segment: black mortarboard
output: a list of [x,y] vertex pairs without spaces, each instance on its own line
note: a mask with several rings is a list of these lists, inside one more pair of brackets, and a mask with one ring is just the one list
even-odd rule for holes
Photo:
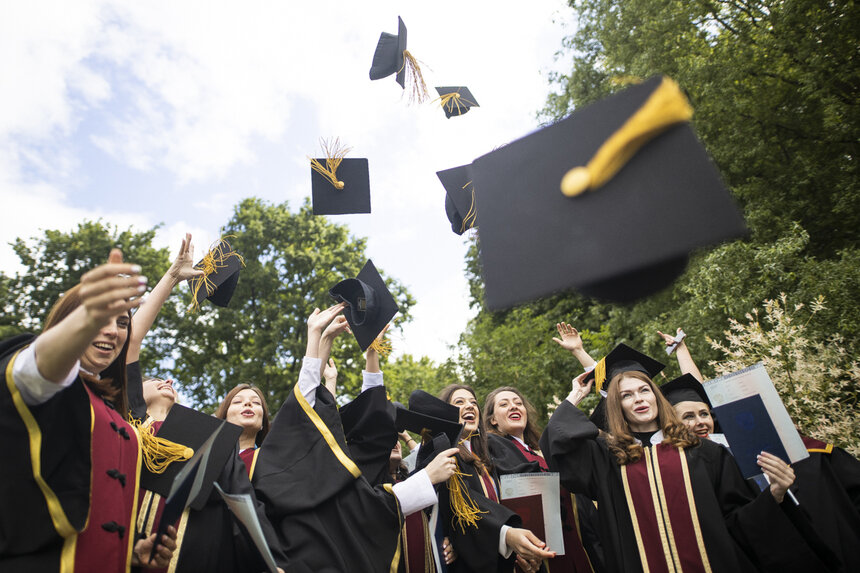
[[454,116],[459,116],[468,112],[471,107],[480,107],[475,98],[467,87],[463,86],[450,86],[446,87],[435,87],[440,97],[439,100],[447,118]]
[[599,361],[593,370],[585,378],[585,382],[594,377],[596,389],[598,393],[608,381],[621,372],[636,371],[645,373],[652,379],[665,368],[665,365],[622,343],[616,346],[612,351]]
[[665,91],[661,78],[651,79],[574,112],[567,118],[475,160],[472,166],[481,230],[481,256],[487,308],[501,309],[573,287],[588,295],[629,302],[664,288],[684,270],[688,255],[693,249],[744,235],[744,221],[713,164],[688,123],[681,120],[666,128],[624,162],[625,154],[616,154],[621,169],[595,190],[570,198],[561,192],[562,180],[575,167],[591,164],[598,150],[612,149],[606,143],[630,132],[628,119],[654,107],[644,104]]
[[[218,432],[217,438],[212,445],[205,471],[205,485],[198,496],[192,500],[191,506],[197,511],[203,507],[211,492],[212,484],[235,449],[242,431],[240,427],[236,425],[175,403],[171,408],[156,436],[187,447],[197,452],[209,438]],[[151,473],[144,466],[141,470],[141,487],[159,494],[166,499],[183,467],[190,463],[190,461],[173,461],[162,473]]]
[[406,68],[404,54],[407,48],[407,31],[403,21],[398,15],[398,34],[394,35],[386,32],[381,33],[373,58],[369,74],[371,80],[377,80],[385,78],[392,74],[396,74],[396,81],[401,87],[405,87]]
[[476,210],[474,193],[469,165],[457,167],[437,172],[437,176],[445,189],[446,193],[445,209],[453,231],[460,236],[468,229],[473,228],[476,224]]
[[602,396],[589,417],[589,420],[602,431],[607,432],[608,430],[608,422],[606,418],[606,399]]
[[[212,464],[212,454],[220,439],[224,428],[232,425],[225,422],[208,435],[188,462],[182,462],[181,467],[173,476],[166,492],[162,495],[165,499],[165,503],[159,523],[155,529],[156,534],[149,560],[153,559],[158,544],[162,536],[167,533],[167,528],[178,520],[187,506],[193,506],[193,501],[202,499],[204,504],[208,496],[208,492],[204,497],[203,493],[210,491],[216,476],[211,476],[211,481],[207,470]],[[221,464],[218,468],[219,473],[226,460],[222,460]],[[238,439],[236,434],[233,444],[234,448]],[[170,412],[181,406],[174,405]],[[177,464],[173,463],[168,469]]]
[[[312,181],[312,191],[313,213],[317,215],[329,215],[363,213],[371,213],[371,208],[368,159],[364,158],[343,158],[335,172],[337,181],[344,184],[342,188],[333,183],[330,179],[313,169],[311,173]],[[316,158],[320,165],[326,166],[326,158]]]
[[660,386],[660,390],[666,398],[673,406],[681,402],[688,401],[705,403],[710,409],[711,403],[707,395],[701,382],[690,374],[685,374]]
[[198,307],[207,297],[215,306],[226,307],[230,301],[239,279],[239,272],[244,265],[244,261],[225,239],[221,239],[214,244],[203,258],[193,268],[204,271],[204,275],[187,280],[193,296],[192,307]]
[[[449,404],[422,390],[416,390],[411,393],[409,400],[409,409],[397,408],[395,422],[397,431],[409,430],[424,437],[423,430],[429,430],[431,439],[443,435],[448,438],[449,447],[454,447],[459,443],[459,439],[463,426],[459,421],[459,408]],[[438,444],[437,449],[441,450],[444,444]]]
[[368,260],[356,278],[345,279],[331,288],[329,292],[332,297],[339,302],[346,302],[349,306],[344,312],[352,331],[362,350],[366,351],[383,329],[397,313],[399,309],[395,300],[388,289],[383,279],[372,262]]

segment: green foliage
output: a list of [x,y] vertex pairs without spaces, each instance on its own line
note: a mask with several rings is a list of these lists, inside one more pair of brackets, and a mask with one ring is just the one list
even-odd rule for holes
[[[334,303],[328,294],[329,288],[342,279],[357,274],[366,261],[365,241],[349,236],[347,227],[314,216],[308,202],[296,213],[290,213],[287,204],[270,204],[258,199],[246,199],[236,206],[232,217],[223,230],[224,235],[232,235],[230,242],[246,263],[229,307],[221,309],[205,302],[197,315],[187,311],[188,295],[173,302],[177,312],[170,320],[160,323],[162,330],[156,339],[160,356],[173,358],[161,363],[164,370],[178,380],[183,390],[199,408],[213,409],[230,388],[241,382],[252,382],[264,391],[271,411],[277,411],[298,377],[306,345],[306,319],[314,307],[324,308]],[[352,336],[344,335],[336,339],[332,354],[339,369],[339,384],[345,394],[356,395],[361,385],[360,373],[365,361]],[[400,282],[388,279],[388,285],[401,308],[395,324],[410,320],[409,309],[415,302]]]
[[746,315],[746,323],[731,319],[729,330],[724,332],[726,342],[711,341],[712,347],[723,356],[713,364],[719,374],[730,373],[759,362],[763,362],[792,419],[804,434],[836,444],[856,456],[860,454],[860,363],[844,348],[840,337],[816,335],[809,327],[826,308],[823,297],[814,300],[808,309],[803,303],[790,305],[788,297],[782,295],[778,299],[765,301],[763,314],[756,309]]
[[442,371],[426,356],[416,360],[413,356],[407,354],[398,357],[394,360],[383,365],[386,389],[391,400],[407,405],[409,396],[413,390],[420,389],[436,396],[442,388],[451,382]]

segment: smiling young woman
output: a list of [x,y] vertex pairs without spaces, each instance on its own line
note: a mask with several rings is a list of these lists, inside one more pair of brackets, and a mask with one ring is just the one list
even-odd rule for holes
[[248,383],[241,383],[229,391],[217,409],[215,416],[242,427],[243,431],[239,439],[239,456],[245,464],[250,478],[253,474],[254,464],[259,448],[269,431],[269,410],[262,391],[258,388]]

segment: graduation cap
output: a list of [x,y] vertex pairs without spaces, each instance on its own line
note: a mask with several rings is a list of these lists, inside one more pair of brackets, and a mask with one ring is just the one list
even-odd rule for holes
[[216,241],[204,257],[193,268],[204,271],[204,275],[188,279],[188,283],[192,293],[192,309],[198,309],[204,300],[208,299],[217,306],[226,307],[231,299],[239,278],[239,272],[245,265],[244,260],[232,247],[226,240],[227,236]]
[[651,294],[669,285],[684,269],[691,250],[744,235],[744,221],[714,165],[688,123],[691,108],[673,81],[657,77],[575,111],[571,116],[475,160],[472,166],[481,230],[481,257],[487,307],[494,311],[573,287],[590,296],[626,302]]
[[[242,430],[236,425],[175,403],[159,429],[156,437],[190,448],[196,456],[204,445],[214,436],[218,437],[207,446],[211,450],[207,455],[207,463],[201,470],[206,480],[196,496],[188,500],[195,510],[202,509],[211,492],[212,484],[217,478],[225,463],[234,452]],[[178,460],[171,463],[160,473],[156,473],[145,467],[141,470],[140,485],[144,488],[167,498],[175,486],[185,467],[191,464],[193,457],[188,461]]]
[[381,33],[373,58],[369,74],[371,80],[379,80],[396,73],[396,81],[402,88],[406,89],[406,83],[410,84],[410,99],[420,103],[428,97],[427,90],[420,67],[417,61],[407,49],[407,31],[403,21],[398,15],[398,34],[394,35],[386,32]]
[[[211,457],[213,449],[219,441],[223,428],[232,424],[224,423],[219,425],[217,429],[209,435],[192,457],[176,474],[165,497],[165,503],[159,523],[156,529],[156,538],[149,558],[150,562],[155,556],[156,548],[169,526],[177,521],[188,506],[192,505],[192,500],[202,497],[204,502],[208,495],[201,497],[204,491],[211,491],[214,476],[210,482],[207,478],[206,468],[211,465]],[[238,434],[233,443],[234,448],[238,438]],[[177,406],[171,407],[171,413]]]
[[660,386],[660,390],[669,402],[673,406],[681,402],[687,401],[704,403],[711,409],[711,403],[707,395],[701,382],[695,378],[692,374],[685,374]]
[[463,426],[459,421],[460,409],[422,390],[414,390],[409,397],[409,409],[400,407],[396,409],[395,423],[397,431],[409,430],[426,438],[434,439],[439,436],[447,437],[447,445],[441,442],[436,450],[440,451],[458,445]]
[[381,276],[372,262],[368,260],[356,278],[346,279],[338,283],[330,289],[329,293],[337,302],[346,302],[348,306],[345,313],[349,325],[363,352],[371,345],[379,334],[397,313],[399,308]]
[[364,158],[345,158],[350,148],[341,145],[338,139],[331,143],[323,141],[322,145],[326,158],[310,158],[313,211],[314,215],[328,215],[362,213],[371,213],[368,159]]
[[446,213],[454,233],[461,235],[468,229],[475,227],[477,213],[475,205],[475,197],[469,164],[437,172],[437,176],[445,189],[446,193],[445,207]]
[[606,415],[606,398],[602,396],[589,417],[589,420],[601,431],[608,432],[608,423]]
[[448,120],[453,116],[459,116],[468,112],[471,107],[480,107],[475,98],[466,86],[435,87],[440,97],[438,98]]
[[585,382],[594,378],[596,390],[600,392],[605,384],[618,374],[625,372],[634,371],[645,373],[652,379],[665,368],[665,365],[634,349],[624,344],[620,343],[608,354],[598,362],[593,370],[584,378]]

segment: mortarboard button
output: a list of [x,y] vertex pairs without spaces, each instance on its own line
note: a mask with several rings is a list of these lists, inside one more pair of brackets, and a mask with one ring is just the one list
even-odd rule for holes
[[[472,167],[481,231],[481,256],[487,308],[495,311],[571,288],[595,297],[618,301],[632,301],[665,288],[683,271],[690,251],[744,235],[744,221],[711,160],[688,124],[669,113],[670,125],[660,124],[649,132],[642,147],[635,148],[614,137],[619,132],[629,133],[625,123],[648,105],[656,92],[673,91],[675,105],[682,94],[658,77],[575,111],[571,116],[475,160]],[[593,189],[570,198],[562,192],[562,179],[576,167],[586,167],[589,175],[569,175]],[[597,155],[611,159],[597,161]],[[598,163],[606,168],[592,169]]]
[[450,86],[446,87],[435,87],[440,97],[438,98],[447,118],[454,116],[459,116],[468,112],[471,107],[480,107],[475,98],[467,87],[463,86],[454,87]]
[[346,279],[338,283],[330,289],[329,293],[337,302],[346,302],[348,306],[345,315],[352,331],[362,351],[366,351],[380,333],[396,314],[399,308],[381,276],[372,262],[368,260],[356,278]]
[[454,233],[461,235],[467,230],[476,226],[476,216],[474,188],[472,183],[469,165],[457,167],[437,172],[437,176],[445,189],[446,193],[445,210]]
[[371,213],[368,160],[364,158],[345,158],[350,148],[342,147],[337,140],[332,145],[324,141],[322,145],[326,154],[326,158],[311,158],[311,166],[313,214],[318,215],[329,215],[363,213]]
[[224,237],[216,241],[204,257],[193,268],[204,271],[204,275],[187,279],[192,295],[192,308],[196,309],[206,299],[220,307],[226,307],[231,299],[238,282],[240,269],[245,266],[244,260],[232,247]]

